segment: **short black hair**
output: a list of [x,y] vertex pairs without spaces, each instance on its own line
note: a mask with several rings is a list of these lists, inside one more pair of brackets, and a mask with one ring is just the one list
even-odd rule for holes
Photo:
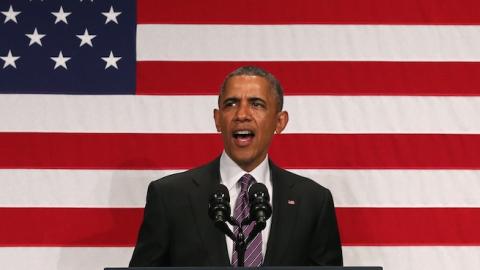
[[284,92],[280,82],[276,79],[274,75],[267,71],[259,67],[253,66],[243,66],[238,68],[227,75],[224,80],[220,88],[219,101],[225,90],[225,87],[229,79],[236,76],[257,76],[265,78],[268,82],[276,95],[278,112],[283,109],[283,100]]

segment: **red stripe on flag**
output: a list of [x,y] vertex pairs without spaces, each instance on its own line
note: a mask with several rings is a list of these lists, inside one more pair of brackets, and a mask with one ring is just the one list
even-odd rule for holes
[[156,0],[140,0],[138,4],[138,13],[137,22],[143,24],[159,23],[192,24],[315,24],[327,23],[332,24],[480,24],[480,17],[477,12],[480,8],[480,2],[476,0],[441,0],[393,0],[305,0],[300,1],[278,0],[265,0],[261,1],[249,0],[237,1],[234,6],[227,4],[222,0],[206,0],[202,1],[192,0],[160,1]]
[[[203,164],[218,156],[223,148],[219,134],[136,134],[50,133],[0,133],[0,168],[57,168],[98,169],[170,169],[189,168]],[[480,135],[400,134],[283,134],[275,137],[270,152],[272,159],[284,168],[363,168],[372,169],[376,168],[433,169],[480,169]]]
[[217,95],[224,76],[238,67],[245,65],[254,65],[262,67],[271,72],[280,80],[285,89],[285,95],[432,95],[480,95],[480,63],[476,62],[325,62],[181,62],[156,61],[137,62],[137,94],[146,95],[156,94],[161,95]]
[[220,136],[216,134],[202,135],[172,134],[151,134],[87,133],[0,133],[0,148],[3,152],[0,156],[0,168],[62,168],[93,169],[123,169],[188,168],[202,164],[214,158],[221,153],[222,147]]
[[480,245],[480,232],[477,225],[480,224],[480,208],[337,208],[337,215],[341,232],[342,245],[366,246],[373,245],[389,245],[393,246],[412,245]]
[[0,215],[3,219],[0,223],[0,246],[131,246],[135,243],[140,223],[143,217],[143,209],[133,208],[0,208]]
[[[0,226],[0,246],[134,246],[139,226],[142,219],[143,209],[134,208],[0,208],[0,215],[2,219]],[[480,232],[477,227],[480,222],[480,208],[337,208],[337,213],[343,246],[393,245],[397,246],[408,245],[417,246],[428,245],[480,245]]]
[[480,135],[453,134],[283,134],[275,138],[270,151],[272,158],[282,166],[288,168],[334,168],[357,169],[441,169],[480,169],[480,156],[477,151],[480,147]]

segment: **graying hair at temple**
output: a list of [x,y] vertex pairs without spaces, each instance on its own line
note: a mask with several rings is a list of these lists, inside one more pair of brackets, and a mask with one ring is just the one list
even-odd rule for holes
[[279,81],[269,72],[261,68],[253,66],[244,66],[235,70],[226,76],[221,86],[220,90],[219,101],[223,94],[226,84],[230,78],[237,76],[257,76],[265,78],[269,83],[272,89],[276,95],[278,112],[283,109],[283,89]]

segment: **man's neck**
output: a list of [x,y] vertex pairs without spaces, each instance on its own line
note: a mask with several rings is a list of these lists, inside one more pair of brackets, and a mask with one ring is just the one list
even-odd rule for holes
[[220,159],[220,172],[223,184],[225,184],[228,188],[232,186],[243,174],[248,173],[253,175],[257,181],[263,182],[267,179],[269,179],[270,170],[269,165],[268,158],[268,154],[264,159],[264,160],[253,169],[248,171],[238,165],[235,161],[231,159],[224,150]]

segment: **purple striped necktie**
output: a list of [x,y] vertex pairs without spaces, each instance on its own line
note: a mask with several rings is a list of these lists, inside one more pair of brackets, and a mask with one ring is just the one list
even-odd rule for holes
[[[234,213],[234,217],[239,224],[246,218],[249,216],[248,194],[248,190],[249,186],[256,182],[254,178],[250,174],[246,174],[241,177],[239,181],[241,188],[241,190],[236,200],[235,204]],[[262,237],[261,232],[257,234],[254,240],[249,243],[246,250],[245,255],[245,260],[244,267],[256,267],[261,266],[263,261],[262,250]],[[255,222],[253,222],[248,226],[242,227],[245,239],[247,239],[254,226]],[[237,252],[234,244],[232,256],[232,265],[237,267],[238,263]],[[238,227],[234,225],[234,233],[237,237],[238,231]]]

